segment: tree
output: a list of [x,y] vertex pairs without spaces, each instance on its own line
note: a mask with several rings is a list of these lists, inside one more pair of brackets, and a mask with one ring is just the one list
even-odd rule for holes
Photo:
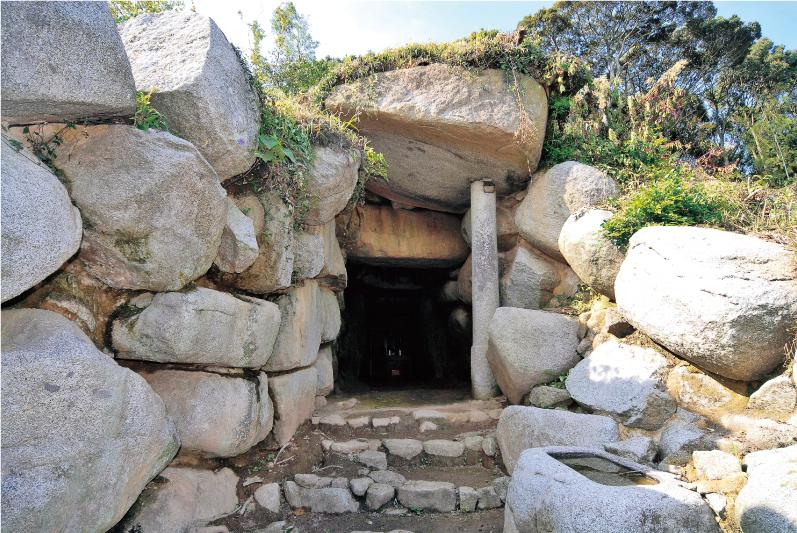
[[262,54],[262,44],[266,34],[256,21],[249,25],[253,40],[253,47],[251,58],[256,75],[267,86],[280,89],[289,94],[294,94],[309,89],[326,73],[333,61],[328,58],[321,60],[316,59],[317,42],[312,39],[306,19],[299,13],[292,2],[280,4],[274,11],[271,22],[271,29],[274,35],[274,47],[267,62]]
[[518,26],[523,29],[548,52],[564,52],[581,58],[591,65],[594,77],[607,76],[610,83],[629,90],[645,90],[675,63],[668,51],[668,44],[674,32],[684,25],[707,18],[713,18],[716,11],[711,3],[703,2],[560,2],[522,19]]
[[159,13],[165,11],[177,9],[181,9],[184,5],[183,0],[142,0],[138,1],[118,0],[108,2],[110,9],[116,23],[118,24],[136,16],[147,13]]

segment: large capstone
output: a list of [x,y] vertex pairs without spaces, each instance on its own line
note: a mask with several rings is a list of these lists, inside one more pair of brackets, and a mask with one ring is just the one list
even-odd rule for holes
[[128,306],[128,312],[114,322],[112,333],[113,344],[119,358],[169,363],[183,363],[252,368],[263,366],[271,355],[280,325],[281,312],[276,304],[247,296],[221,292],[206,288],[197,287],[187,291],[155,294],[149,303],[137,303],[144,299],[140,297]]
[[115,363],[113,359],[97,350],[89,338],[72,322],[58,314],[45,310],[21,309],[2,312],[2,435],[2,505],[3,527],[13,531],[106,531],[122,518],[147,483],[170,462],[179,446],[174,427],[161,400],[141,377]]
[[102,125],[66,129],[56,162],[63,172],[73,201],[81,211],[84,227],[84,237],[80,254],[90,273],[112,287],[160,291],[177,290],[207,272],[217,254],[226,219],[225,193],[215,172],[192,144],[169,133],[151,130],[147,132],[126,125]]
[[2,201],[2,220],[0,224],[2,231],[2,302],[15,297],[43,280],[55,271],[79,249],[82,235],[82,226],[80,213],[72,204],[65,188],[52,173],[36,160],[34,155],[26,151],[15,151],[4,137],[1,151]]
[[312,225],[322,225],[330,221],[346,207],[353,193],[358,180],[358,169],[360,162],[360,158],[353,149],[348,149],[333,145],[328,146],[313,146],[314,155],[308,178],[308,191],[311,196],[311,208],[305,219],[305,223]]
[[569,216],[559,234],[558,244],[561,254],[582,281],[590,286],[598,292],[605,295],[614,300],[615,296],[614,283],[624,257],[622,251],[602,233],[602,224],[613,216],[612,212],[600,209],[591,209],[575,213]]
[[309,418],[314,409],[314,402],[318,384],[317,371],[313,366],[293,372],[281,374],[269,378],[269,389],[274,407],[274,438],[279,445],[283,445],[289,442],[298,427]]
[[785,354],[784,347],[791,339],[791,329],[797,319],[797,269],[793,253],[781,245],[749,236],[707,228],[685,227],[649,227],[634,233],[615,285],[619,310],[629,322],[663,346],[704,369],[732,379],[750,381],[761,377],[783,362]]
[[144,378],[163,400],[169,414],[175,422],[183,450],[192,450],[211,457],[230,457],[244,453],[267,436],[272,429],[273,419],[273,408],[269,395],[266,375],[262,372],[251,378],[222,375],[210,372],[182,370],[157,370],[153,372],[141,372]]
[[256,98],[248,82],[241,59],[213,20],[190,11],[174,10],[161,13],[140,15],[121,24],[119,30],[132,67],[136,88],[141,91],[151,92],[151,105],[166,117],[170,130],[194,144],[223,180],[247,171],[255,161],[255,152],[260,121]]
[[601,204],[617,194],[618,190],[614,181],[603,172],[593,167],[576,162],[568,161],[554,166],[543,173],[539,173],[534,176],[526,196],[516,210],[515,221],[520,234],[524,239],[546,254],[558,259],[563,259],[558,243],[561,230],[571,214],[585,208]]
[[460,218],[450,214],[421,210],[394,209],[389,206],[365,204],[353,210],[346,220],[341,222],[346,226],[342,230],[346,240],[347,259],[368,264],[413,267],[449,267],[461,265],[468,255],[468,248],[460,232]]
[[2,21],[2,120],[10,124],[28,124],[40,121],[56,122],[70,120],[132,115],[135,111],[135,87],[130,65],[108,5],[104,2],[27,2],[4,2]]
[[385,157],[389,168],[389,180],[369,180],[367,188],[385,197],[410,206],[463,213],[468,206],[470,182],[485,179],[495,182],[499,195],[522,188],[539,161],[547,116],[547,99],[544,89],[532,78],[520,75],[511,80],[501,70],[489,69],[476,73],[461,67],[442,64],[433,64],[376,74],[336,87],[326,101],[327,108],[348,117],[359,115],[358,128]]
[[596,415],[575,413],[563,410],[542,409],[534,407],[508,406],[501,414],[496,431],[496,437],[507,472],[512,473],[522,452],[528,448],[536,448],[548,446],[584,446],[602,449],[604,445],[620,440],[618,424],[608,417]]
[[489,327],[489,342],[487,358],[500,388],[510,402],[517,404],[536,385],[553,381],[578,363],[580,359],[576,350],[579,343],[578,333],[579,325],[578,320],[572,317],[545,311],[501,307],[496,310]]
[[[527,450],[521,455],[508,489],[506,516],[510,518],[517,531],[560,531],[608,533],[620,532],[643,533],[653,531],[673,533],[680,532],[719,532],[713,513],[697,492],[685,488],[672,476],[596,449],[567,447],[563,448],[540,448]],[[561,461],[573,461],[574,468]],[[630,481],[635,475],[639,482]]]
[[576,402],[594,411],[602,412],[614,417],[626,426],[654,430],[660,428],[675,412],[677,406],[666,390],[666,381],[668,366],[666,358],[652,349],[609,341],[599,345],[593,352],[570,371],[566,381],[567,390]]
[[246,216],[252,220],[259,251],[259,255],[250,267],[237,274],[229,273],[220,274],[219,278],[224,282],[244,290],[259,294],[267,294],[290,286],[294,267],[294,226],[291,211],[285,202],[274,192],[262,192],[256,195],[251,194],[233,198],[236,204]]

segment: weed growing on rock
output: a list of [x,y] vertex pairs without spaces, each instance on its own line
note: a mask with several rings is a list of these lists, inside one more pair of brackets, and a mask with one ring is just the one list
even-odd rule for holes
[[147,92],[141,91],[137,91],[136,96],[136,111],[133,118],[133,125],[140,130],[147,131],[151,128],[166,131],[168,131],[168,124],[166,118],[152,106],[151,101],[152,91]]

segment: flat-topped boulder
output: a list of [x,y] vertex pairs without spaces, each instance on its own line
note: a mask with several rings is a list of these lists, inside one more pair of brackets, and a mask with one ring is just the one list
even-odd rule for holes
[[129,61],[106,2],[9,2],[3,4],[2,29],[3,38],[2,53],[2,120],[10,124],[28,124],[40,121],[56,122],[70,120],[132,115],[135,111],[135,86]]
[[496,436],[503,461],[508,473],[512,474],[522,452],[528,448],[538,448],[548,446],[580,446],[601,448],[605,445],[619,440],[619,431],[618,424],[608,417],[598,415],[575,413],[568,411],[517,406],[509,406],[503,410],[497,426]]
[[58,149],[57,165],[62,170],[71,198],[80,210],[83,219],[84,233],[80,256],[90,273],[112,287],[128,289],[161,291],[178,290],[207,272],[216,256],[226,221],[225,191],[220,185],[218,175],[191,143],[169,133],[155,130],[145,131],[127,125],[99,125],[68,129],[62,134],[63,142]]
[[32,309],[2,311],[2,505],[3,527],[15,531],[107,531],[123,517],[146,484],[170,462],[179,447],[174,425],[168,416],[162,400],[142,378],[130,370],[121,367],[109,356],[99,351],[75,323],[54,312]]
[[15,151],[4,137],[1,142],[2,180],[2,220],[0,224],[2,228],[2,302],[14,297],[42,281],[62,266],[64,262],[78,251],[82,237],[82,225],[80,213],[71,202],[66,190],[56,177],[42,164],[38,164],[34,155],[26,151]]
[[406,205],[453,212],[464,212],[469,204],[469,183],[475,180],[486,179],[494,181],[500,195],[519,189],[528,181],[530,171],[536,169],[540,157],[547,116],[547,98],[543,87],[530,77],[518,75],[516,88],[503,71],[491,69],[476,73],[465,68],[441,64],[434,64],[376,74],[336,87],[326,101],[326,108],[347,117],[360,113],[358,129],[385,158],[389,167],[389,180],[370,180],[367,187],[378,194]]
[[496,310],[490,323],[487,359],[499,386],[510,402],[517,404],[534,386],[553,381],[560,375],[576,365],[580,360],[576,350],[579,343],[578,331],[579,325],[578,320],[573,317],[546,311],[501,307]]
[[784,246],[745,235],[708,228],[686,227],[648,227],[636,232],[631,238],[628,252],[617,277],[615,288],[619,311],[635,327],[669,350],[706,370],[731,379],[749,381],[762,377],[783,362],[786,353],[784,347],[792,338],[792,329],[797,318],[797,265],[794,254]]
[[676,404],[667,391],[666,384],[668,365],[666,358],[650,348],[608,341],[602,344],[570,371],[566,381],[567,390],[577,403],[594,411],[608,414],[627,426],[653,430],[660,428],[676,412]]
[[367,205],[357,207],[351,214],[347,221],[343,221],[348,260],[375,265],[403,266],[408,267],[445,267],[458,266],[464,262],[468,255],[468,247],[462,236],[460,229],[461,222],[458,216],[424,210],[393,209],[389,206]]
[[163,400],[170,416],[175,422],[183,450],[192,450],[210,457],[230,457],[244,453],[267,436],[272,429],[273,419],[273,406],[268,394],[267,376],[262,372],[250,379],[241,376],[225,375],[201,371],[179,370],[157,370],[142,375]]
[[181,363],[253,368],[263,366],[271,355],[280,326],[281,314],[278,306],[274,303],[242,295],[235,295],[197,286],[189,291],[162,293],[138,298],[128,305],[129,313],[114,322],[112,333],[113,344],[119,358],[168,363]]
[[120,25],[119,30],[131,65],[136,87],[140,91],[152,91],[151,100],[152,106],[165,116],[171,131],[192,142],[223,179],[245,172],[254,164],[260,118],[256,98],[249,84],[240,60],[233,47],[212,19],[187,10],[174,10],[161,13],[145,14],[132,18]]
[[230,469],[225,468],[215,471],[183,467],[170,466],[161,472],[159,480],[154,481],[147,486],[134,510],[128,514],[115,530],[126,533],[143,532],[152,532],[203,531],[202,526],[212,521],[235,511],[238,506],[236,488],[240,478]]

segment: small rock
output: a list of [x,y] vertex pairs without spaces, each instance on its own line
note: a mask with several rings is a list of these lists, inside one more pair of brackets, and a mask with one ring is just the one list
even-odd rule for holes
[[487,486],[489,487],[484,487],[478,490],[478,501],[477,508],[480,510],[490,509],[500,507],[503,503],[497,494],[493,486]]
[[326,488],[314,489],[304,488],[291,481],[286,481],[284,485],[284,490],[286,499],[292,508],[306,508],[313,512],[337,514],[346,513],[353,513],[359,511],[359,506],[356,500],[354,500],[348,489],[338,488]]
[[727,499],[724,495],[716,493],[709,493],[704,496],[710,508],[719,516],[723,516],[727,503]]
[[373,418],[371,422],[374,428],[386,428],[393,425],[398,425],[400,422],[400,416],[392,416],[394,417],[377,418]]
[[387,458],[384,452],[373,450],[366,450],[358,454],[356,460],[365,466],[378,470],[387,470]]
[[356,417],[347,419],[347,424],[351,427],[355,429],[367,426],[370,422],[370,417],[366,416]]
[[476,435],[478,436],[469,436],[464,438],[463,442],[466,449],[472,451],[482,451],[482,444],[484,437]]
[[472,410],[467,413],[467,422],[472,423],[480,423],[489,421],[491,419],[489,415],[483,411],[476,410]]
[[430,431],[434,431],[438,429],[438,425],[433,422],[427,420],[422,422],[419,427],[420,432],[422,433]]
[[765,411],[768,416],[787,415],[791,414],[797,404],[797,392],[794,385],[789,377],[785,375],[780,375],[766,382],[757,390],[751,395],[747,408],[749,409]]
[[294,476],[294,481],[300,486],[306,488],[315,488],[320,480],[319,476],[312,474],[303,474],[301,473]]
[[286,530],[287,526],[287,521],[276,521],[269,524],[263,529],[259,529],[254,532],[256,533],[282,533]]
[[369,486],[374,482],[371,478],[365,477],[355,478],[349,481],[350,488],[352,492],[355,496],[364,496]]
[[605,444],[604,448],[607,452],[638,462],[648,462],[652,461],[656,454],[658,449],[656,442],[650,438],[642,436],[637,436],[621,441]]
[[696,425],[701,422],[701,418],[685,410],[679,408],[672,422],[666,426],[661,434],[659,442],[660,455],[664,463],[679,465],[687,464],[693,451],[706,447],[712,447],[707,441],[708,437],[707,432]]
[[494,480],[492,484],[495,491],[498,496],[502,502],[506,501],[506,497],[509,484],[512,478],[508,476],[504,476]]
[[497,443],[495,437],[489,436],[484,438],[482,442],[482,449],[485,454],[490,457],[494,457],[497,452]]
[[278,483],[270,483],[261,486],[254,492],[254,497],[258,504],[273,513],[278,513],[280,510],[280,488]]
[[[359,453],[368,450],[377,450],[381,445],[381,441],[377,439],[355,439],[350,441],[338,442],[327,441],[326,444],[327,445],[326,449],[332,452],[347,454]],[[322,442],[322,446],[324,446],[326,442]]]
[[692,457],[695,468],[696,474],[699,478],[707,480],[718,480],[732,476],[741,472],[741,466],[738,459],[731,454],[718,450],[712,450],[710,451],[697,451],[693,452]]
[[441,512],[450,512],[455,510],[456,506],[456,487],[452,483],[433,481],[424,481],[415,480],[406,482],[398,491],[398,500],[405,507],[411,510],[421,510]]
[[383,444],[390,454],[403,458],[407,460],[411,460],[423,451],[423,445],[421,441],[414,439],[384,439]]
[[370,472],[368,475],[374,482],[389,485],[396,488],[403,486],[407,481],[405,477],[398,473],[386,470]]
[[377,510],[392,500],[395,494],[395,488],[389,485],[380,483],[373,483],[367,488],[366,504],[370,510]]
[[263,483],[263,478],[259,476],[253,476],[245,479],[242,484],[242,488],[256,483]]
[[423,450],[429,455],[447,457],[459,457],[464,453],[465,445],[461,442],[442,439],[434,439],[423,442]]
[[446,416],[442,413],[438,411],[425,409],[421,409],[419,410],[413,411],[413,418],[417,421],[421,420],[436,419],[446,419]]
[[358,399],[354,398],[350,398],[350,399],[343,401],[337,403],[337,405],[340,409],[344,409],[344,410],[353,408],[358,402]]
[[347,478],[343,477],[336,477],[334,478],[333,478],[329,486],[335,488],[348,488],[349,484],[349,480]]
[[529,394],[528,401],[529,405],[536,407],[543,408],[566,407],[573,403],[569,392],[563,388],[558,388],[547,385],[540,385],[533,388]]
[[461,512],[475,512],[478,501],[478,494],[476,490],[470,487],[464,486],[458,488],[459,498],[459,507]]
[[321,417],[319,424],[323,425],[335,427],[341,427],[346,425],[346,421],[341,415],[337,414],[332,414]]

